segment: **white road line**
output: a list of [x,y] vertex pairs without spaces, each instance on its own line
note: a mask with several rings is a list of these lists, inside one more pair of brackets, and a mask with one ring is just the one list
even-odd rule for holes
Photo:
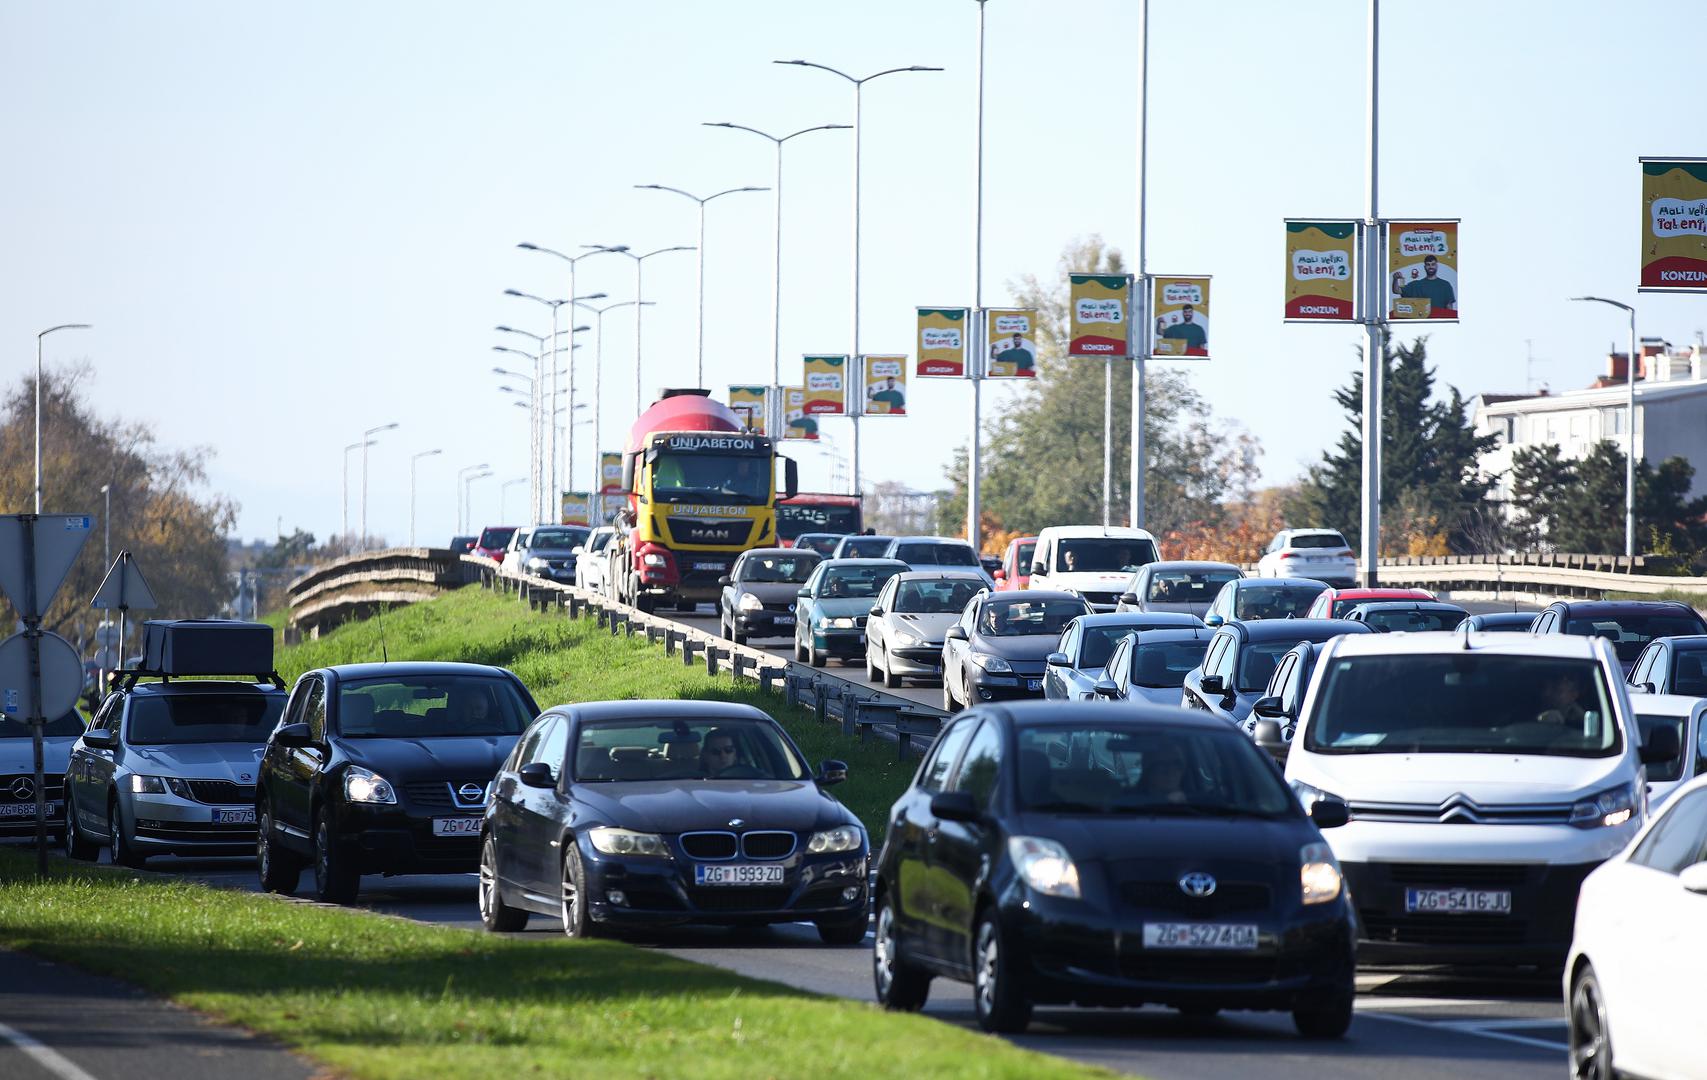
[[1460,1033],[1504,1041],[1552,1052],[1564,1052],[1568,1050],[1567,1045],[1560,1042],[1536,1039],[1475,1026],[1434,1022],[1401,1015],[1360,1010],[1359,1015],[1365,1018],[1389,1021],[1439,1031],[1444,1029]]
[[96,1080],[93,1076],[65,1057],[33,1037],[0,1022],[0,1037],[20,1050],[61,1080]]
[[1468,1009],[1492,1007],[1504,1003],[1495,1000],[1374,995],[1359,997],[1356,1002],[1358,1009],[1405,1009],[1438,1007],[1443,1008]]

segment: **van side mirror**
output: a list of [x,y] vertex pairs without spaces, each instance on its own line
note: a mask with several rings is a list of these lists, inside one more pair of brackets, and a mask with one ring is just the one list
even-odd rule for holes
[[1640,760],[1644,765],[1668,763],[1678,758],[1681,752],[1681,743],[1676,729],[1669,726],[1662,726],[1651,729],[1640,751]]
[[281,726],[273,733],[273,740],[282,746],[293,747],[305,747],[311,744],[311,732],[309,726],[305,723],[292,723]]
[[1286,715],[1280,696],[1269,695],[1258,699],[1253,706],[1253,711],[1257,716],[1274,719],[1279,719]]
[[1119,602],[1131,605],[1135,605],[1139,603],[1138,595],[1134,592],[1128,591],[1121,594],[1119,598]]
[[1039,561],[1031,564],[1030,574],[1033,576],[1040,576],[1047,574],[1047,568],[1043,562]]
[[881,616],[886,613],[880,605],[874,605],[868,612],[868,617],[872,618]]
[[785,480],[784,493],[784,498],[793,498],[798,492],[798,465],[796,461],[790,458],[784,458],[785,465],[784,476]]
[[929,809],[932,816],[941,820],[965,822],[973,822],[978,820],[980,816],[973,798],[969,792],[940,792],[931,798]]
[[549,764],[545,762],[530,762],[522,766],[518,771],[518,778],[523,785],[534,788],[548,788],[553,787],[555,782],[552,776]]
[[1320,829],[1328,829],[1342,827],[1350,821],[1349,807],[1343,800],[1331,797],[1323,797],[1314,801],[1309,814],[1311,821]]

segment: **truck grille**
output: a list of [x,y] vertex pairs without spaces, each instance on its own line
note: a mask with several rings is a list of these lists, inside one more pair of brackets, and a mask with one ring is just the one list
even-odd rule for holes
[[752,530],[753,521],[746,519],[712,520],[677,516],[666,516],[666,522],[670,535],[676,543],[685,544],[722,545],[743,545],[747,543]]

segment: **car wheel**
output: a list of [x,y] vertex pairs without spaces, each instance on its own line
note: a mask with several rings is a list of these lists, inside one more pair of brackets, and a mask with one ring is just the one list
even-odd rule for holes
[[978,921],[973,940],[973,994],[975,1010],[979,1024],[986,1031],[994,1033],[1019,1033],[1028,1025],[1032,1007],[1021,986],[995,911],[987,908]]
[[927,1001],[932,976],[908,964],[900,952],[897,929],[892,908],[885,897],[878,900],[873,958],[874,982],[877,1002],[886,1009],[894,1011],[919,1011]]
[[810,665],[815,668],[822,668],[826,666],[827,658],[825,651],[819,649],[814,646],[808,646],[808,661]]
[[[99,846],[92,840],[83,835],[77,825],[75,807],[68,795],[65,808],[66,822],[64,834],[64,847],[67,855],[70,859],[87,862],[97,860],[99,853]],[[69,792],[70,786],[68,781],[63,789]]]
[[110,803],[108,821],[112,860],[117,865],[140,870],[146,865],[147,856],[136,850],[124,833],[121,810],[115,797]]
[[1318,1002],[1307,1008],[1300,1008],[1293,1011],[1294,1024],[1301,1036],[1312,1039],[1334,1039],[1342,1037],[1349,1027],[1352,1019],[1355,987],[1349,978],[1345,985],[1326,999]]
[[893,657],[886,651],[884,655],[883,674],[883,685],[888,688],[897,688],[902,687],[904,681],[902,676],[893,673]]
[[883,680],[884,677],[872,655],[868,647],[866,658],[866,677],[869,682],[878,683]]
[[585,870],[575,840],[566,837],[561,883],[560,914],[564,932],[569,938],[590,938],[598,935],[600,929],[588,911]]
[[477,902],[482,923],[489,932],[513,932],[524,929],[530,916],[527,912],[510,907],[503,900],[497,878],[496,853],[496,842],[492,836],[488,835],[483,839],[480,858]]
[[302,862],[294,852],[287,851],[276,841],[273,814],[270,806],[263,805],[258,814],[257,829],[257,865],[261,887],[264,891],[288,895],[294,893],[300,881]]
[[694,601],[688,600],[678,600],[675,606],[678,613],[691,613],[696,610],[697,605]]
[[806,648],[797,637],[795,640],[794,653],[795,662],[805,663],[808,659],[808,654]]
[[955,698],[951,689],[949,679],[945,676],[942,687],[943,693],[943,710],[947,713],[952,715],[960,711],[961,707]]
[[1617,1075],[1613,1063],[1613,1051],[1603,995],[1592,965],[1585,964],[1573,981],[1569,1005],[1569,1034],[1568,1038],[1570,1073],[1573,1080],[1610,1080]]
[[314,899],[324,903],[346,905],[354,902],[359,892],[360,878],[347,852],[331,834],[327,813],[323,809],[315,816],[314,849]]
[[815,924],[821,940],[825,945],[846,947],[860,944],[864,940],[870,921],[869,917],[862,908],[857,917],[837,921],[819,920]]

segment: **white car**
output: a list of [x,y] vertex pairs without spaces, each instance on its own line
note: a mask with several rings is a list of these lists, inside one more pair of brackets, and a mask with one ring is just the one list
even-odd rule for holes
[[607,566],[607,549],[616,534],[612,526],[601,526],[592,530],[584,544],[574,549],[576,581],[578,587],[602,594],[606,592]]
[[1113,612],[1138,568],[1158,560],[1156,539],[1146,530],[1122,527],[1088,526],[1051,526],[1040,530],[1033,553],[1029,589],[1079,592],[1096,612]]
[[1646,767],[1650,809],[1656,808],[1693,778],[1707,773],[1707,723],[1703,723],[1703,714],[1707,712],[1707,698],[1635,692],[1632,686],[1631,702],[1644,744],[1650,739],[1652,730],[1662,725],[1670,727],[1676,734],[1678,753],[1668,761],[1650,761]]
[[1258,562],[1257,577],[1302,577],[1323,581],[1338,587],[1350,587],[1356,584],[1357,569],[1354,554],[1343,535],[1337,531],[1325,529],[1287,529],[1277,533]]
[[1588,876],[1581,889],[1564,983],[1569,1020],[1570,1076],[1582,1078],[1707,1076],[1707,1064],[1698,1030],[1700,977],[1707,968],[1707,778],[1698,778],[1677,791],[1632,845]]

